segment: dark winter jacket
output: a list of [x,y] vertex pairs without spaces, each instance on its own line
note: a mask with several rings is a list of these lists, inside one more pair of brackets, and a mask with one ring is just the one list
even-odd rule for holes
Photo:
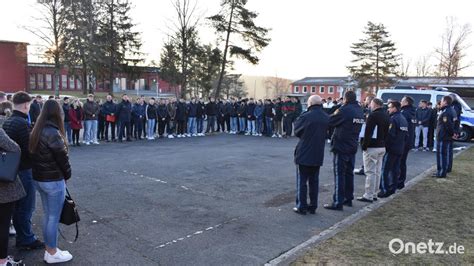
[[334,129],[331,142],[332,151],[336,153],[355,154],[357,151],[359,135],[361,128],[364,123],[364,117],[363,110],[356,101],[354,101],[343,105],[330,116],[329,126],[331,132],[331,129]]
[[30,111],[29,111],[31,122],[34,126],[34,124],[39,116],[41,111],[42,105],[43,104],[41,104],[35,100],[34,99],[30,106]]
[[189,117],[193,117],[193,118],[197,117],[197,111],[198,105],[195,103],[190,102],[187,106],[187,116]]
[[36,151],[32,153],[33,177],[34,180],[42,182],[46,182],[59,181],[64,179],[67,180],[71,177],[71,168],[68,155],[68,150],[63,138],[60,133],[58,126],[53,123],[48,121],[41,133],[38,145]]
[[282,113],[284,118],[293,119],[294,115],[296,111],[296,106],[290,101],[286,102],[285,101],[282,105]]
[[256,119],[254,113],[256,105],[255,103],[249,103],[246,107],[246,112],[248,121],[249,120],[251,120],[251,121]]
[[[363,150],[367,150],[367,148],[385,148],[385,140],[388,133],[390,122],[390,117],[383,109],[382,107],[371,112],[368,116],[366,121],[366,125],[364,135],[361,146]],[[375,128],[378,131],[374,132]],[[374,134],[376,138],[373,138]]]
[[254,115],[257,120],[262,119],[263,117],[263,112],[264,110],[263,105],[258,105],[258,103],[255,107],[254,111]]
[[216,116],[217,114],[217,104],[214,102],[210,102],[208,103],[207,103],[205,107],[205,111],[207,116]]
[[329,122],[329,117],[323,110],[321,106],[311,106],[308,111],[302,114],[295,122],[295,135],[300,139],[295,149],[294,156],[294,160],[295,164],[307,166],[323,166],[325,141]]
[[179,102],[177,105],[176,114],[176,121],[186,121],[186,104],[184,103]]
[[247,114],[246,112],[247,108],[247,106],[243,101],[238,107],[237,111],[238,117],[240,117],[245,118]]
[[201,102],[197,102],[196,118],[199,119],[200,119],[204,118],[205,112],[205,105]]
[[263,113],[264,117],[269,118],[273,118],[274,116],[273,110],[273,105],[271,104],[266,104],[264,105],[264,109]]
[[431,113],[429,108],[418,108],[416,111],[416,119],[418,123],[418,125],[422,125],[424,127],[429,127],[430,117],[431,117]]
[[405,143],[408,138],[408,123],[403,115],[399,112],[396,112],[390,115],[390,124],[388,132],[388,135],[386,139],[386,149],[387,153],[390,153],[398,155],[402,155],[405,149]]
[[19,170],[31,169],[31,159],[29,149],[29,141],[31,129],[27,122],[28,115],[16,110],[13,110],[12,114],[3,124],[3,128],[9,137],[19,145],[21,149],[21,159],[20,163]]
[[[0,204],[13,202],[17,201],[22,198],[26,195],[24,188],[17,174],[13,182],[0,182]],[[0,127],[0,150],[8,152],[14,152],[16,153],[21,151],[19,146],[10,138],[8,136],[4,130]],[[2,124],[5,118],[4,116],[0,116],[0,124]]]
[[416,111],[414,107],[412,106],[403,106],[401,109],[401,113],[405,118],[408,124],[408,133],[407,140],[405,144],[406,151],[412,148],[414,143],[415,135],[415,127],[417,126],[416,115]]
[[[163,104],[159,104],[157,108],[157,112],[158,118],[160,121],[167,121],[165,120],[169,119],[169,109],[167,105]],[[174,116],[173,117],[174,119]]]
[[117,116],[120,122],[131,122],[131,118],[132,106],[130,102],[131,101],[123,101],[117,105]]
[[233,107],[232,103],[228,102],[227,101],[224,105],[224,115],[226,116],[230,116],[233,111]]
[[62,106],[64,117],[64,121],[65,123],[70,122],[68,114],[69,113],[70,105],[65,103]]
[[237,103],[233,103],[233,105],[231,102],[231,106],[230,115],[232,117],[238,117],[237,110],[238,112],[239,105]]
[[100,108],[98,104],[94,101],[91,101],[87,100],[83,107],[84,115],[84,120],[97,120]]
[[110,101],[106,101],[102,106],[102,112],[105,116],[108,115],[115,115],[117,107],[117,106],[112,100]]
[[451,141],[453,136],[455,132],[455,118],[456,114],[452,106],[447,106],[443,108],[442,109],[437,122],[436,135],[437,141]]
[[157,114],[157,109],[156,105],[152,105],[148,104],[147,106],[146,104],[146,112],[145,110],[146,115],[146,119],[148,120],[157,119],[158,115]]
[[277,121],[281,121],[283,117],[282,107],[282,103],[280,102],[281,103],[276,103],[275,106],[275,115],[274,119]]

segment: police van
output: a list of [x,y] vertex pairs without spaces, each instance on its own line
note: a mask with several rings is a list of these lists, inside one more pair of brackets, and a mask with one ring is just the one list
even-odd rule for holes
[[470,141],[474,134],[474,112],[464,100],[458,95],[454,93],[450,92],[445,89],[425,90],[403,89],[386,89],[384,90],[379,90],[377,94],[377,98],[379,98],[386,102],[390,99],[401,101],[404,96],[408,96],[413,97],[415,108],[421,100],[425,100],[431,102],[435,105],[441,100],[443,96],[450,95],[455,95],[456,100],[461,104],[463,109],[461,116],[461,132],[458,141]]

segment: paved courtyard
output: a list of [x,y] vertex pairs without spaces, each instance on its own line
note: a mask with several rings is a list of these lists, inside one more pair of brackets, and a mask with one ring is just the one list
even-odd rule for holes
[[[353,208],[346,207],[343,212],[326,211],[321,206],[330,201],[333,189],[333,180],[330,151],[327,144],[325,163],[321,170],[319,205],[316,215],[299,216],[292,212],[295,195],[295,167],[292,162],[294,147],[298,139],[278,139],[241,136],[217,135],[208,137],[177,139],[165,139],[152,142],[140,141],[129,143],[106,143],[95,146],[71,147],[73,178],[68,184],[71,192],[79,206],[81,216],[79,241],[73,244],[60,240],[60,247],[71,251],[75,258],[69,265],[106,264],[173,265],[260,265],[274,258],[367,205],[356,201]],[[431,152],[416,152],[409,155],[409,179],[435,164],[435,155]],[[29,264],[42,264],[42,251],[16,253]],[[41,208],[38,196],[37,211],[34,218],[35,230],[41,236],[40,224]],[[356,196],[362,194],[365,176],[355,176]],[[74,233],[73,227],[61,227],[68,238],[72,238]],[[356,160],[356,167],[362,164],[360,152]]]

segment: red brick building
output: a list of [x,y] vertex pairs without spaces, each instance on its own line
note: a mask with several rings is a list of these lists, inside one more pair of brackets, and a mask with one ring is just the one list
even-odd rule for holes
[[[28,63],[27,52],[27,43],[3,41],[0,41],[0,91],[10,92],[23,91],[27,91],[31,93],[41,90],[55,90],[54,73],[54,65],[43,63]],[[149,92],[151,94],[155,93],[170,94],[178,95],[180,91],[179,88],[173,88],[166,82],[160,79],[159,74],[159,68],[155,67],[139,67],[139,77],[135,80],[131,80],[126,73],[116,73],[114,85],[110,86],[108,79],[96,79],[96,91],[103,92],[110,92],[112,87],[115,93],[133,93],[138,92],[142,94]],[[67,93],[67,91],[82,91],[84,86],[81,80],[80,68],[78,68],[75,74],[67,69],[60,70],[59,85],[59,91]]]

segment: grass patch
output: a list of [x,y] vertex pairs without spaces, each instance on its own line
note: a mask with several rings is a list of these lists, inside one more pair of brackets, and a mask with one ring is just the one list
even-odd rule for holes
[[[407,191],[355,223],[353,225],[317,246],[291,264],[293,265],[334,264],[446,264],[474,264],[474,164],[472,158],[474,158],[474,149],[471,148],[455,159],[452,173],[445,179],[438,179],[427,177]],[[403,253],[396,255],[391,253],[387,245],[393,238],[399,238],[404,242],[427,243],[430,238],[435,242],[444,242],[443,250],[447,250],[449,245],[456,243],[465,247],[465,254],[407,254]]]

